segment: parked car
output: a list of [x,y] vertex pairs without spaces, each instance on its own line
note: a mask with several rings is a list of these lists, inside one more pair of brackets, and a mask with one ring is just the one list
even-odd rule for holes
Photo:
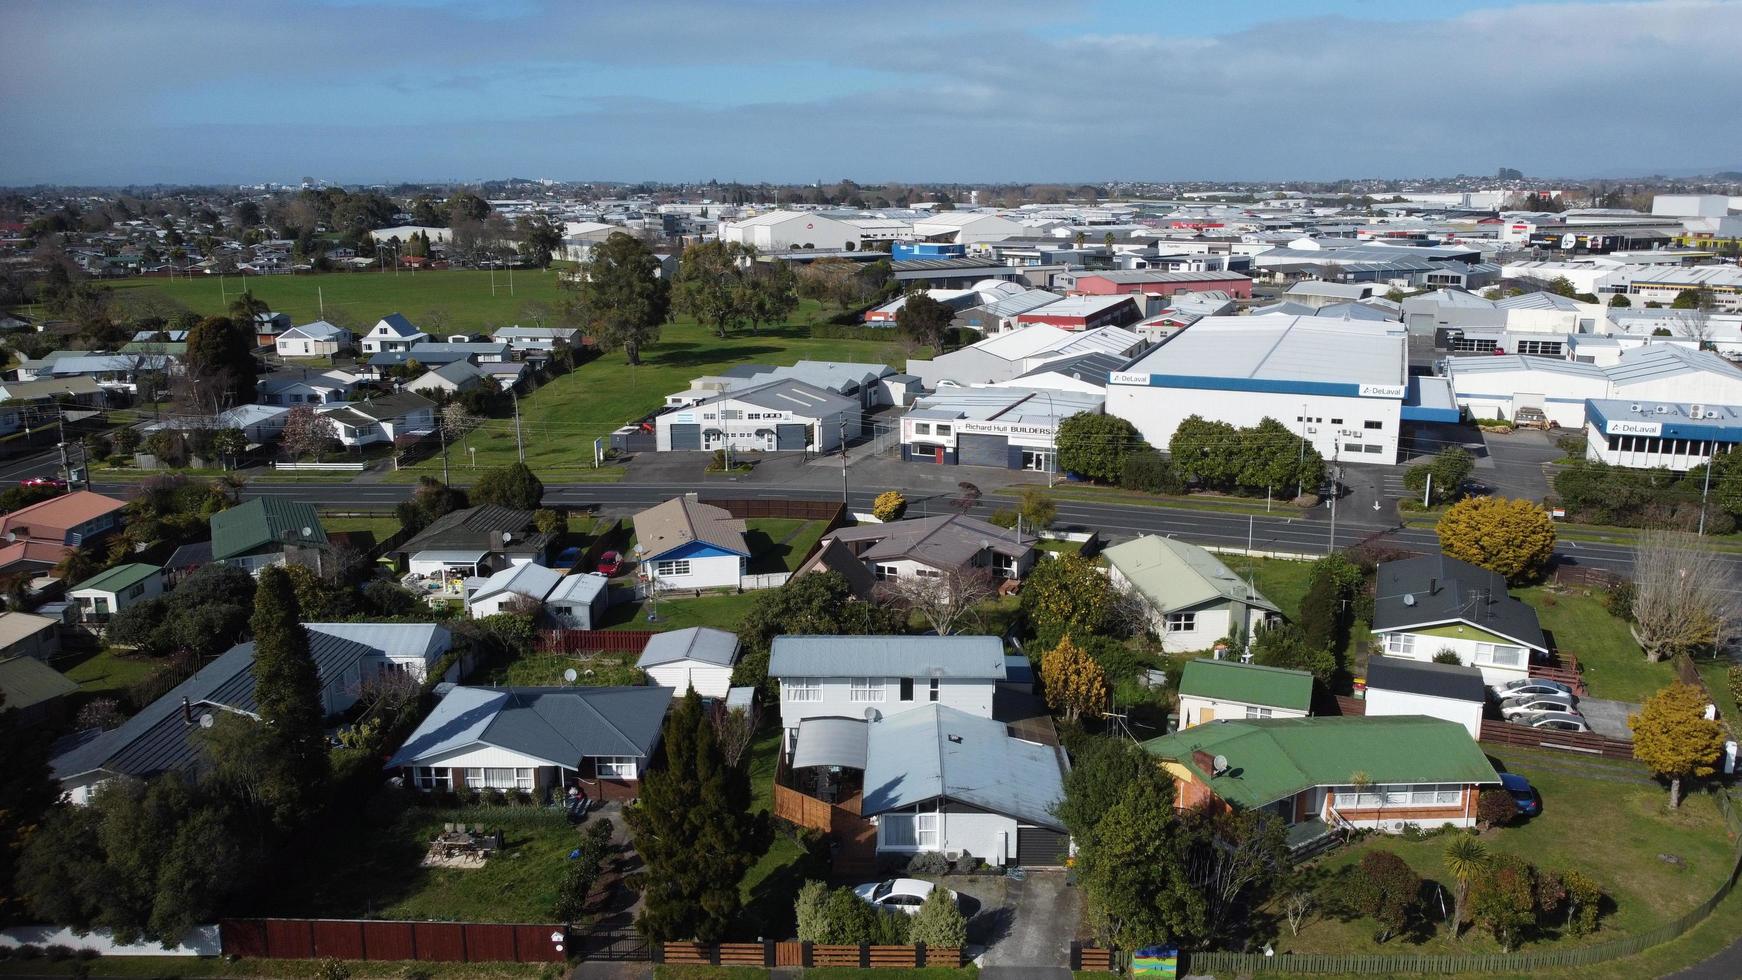
[[582,554],[581,549],[577,547],[569,547],[562,550],[556,557],[552,565],[553,568],[565,570],[573,570],[579,562]]
[[1517,697],[1504,699],[1501,703],[1501,716],[1509,722],[1519,715],[1531,713],[1552,712],[1577,715],[1577,710],[1572,699],[1563,695],[1526,695]]
[[616,551],[606,551],[601,554],[597,568],[599,573],[609,576],[614,576],[620,574],[623,568],[623,562],[621,554]]
[[1526,778],[1516,773],[1500,773],[1501,786],[1512,798],[1520,815],[1533,816],[1540,812],[1541,808],[1540,796]]
[[1497,698],[1504,700],[1526,695],[1560,695],[1577,702],[1577,697],[1571,686],[1561,682],[1542,678],[1525,678],[1508,681],[1495,685],[1491,688]]
[[67,487],[66,481],[58,478],[43,476],[38,476],[22,480],[19,485],[23,487],[33,487],[63,489]]
[[1588,725],[1581,715],[1547,711],[1545,712],[1530,712],[1508,719],[1511,723],[1544,730],[1568,732],[1590,732]]
[[[855,895],[880,910],[896,911],[914,915],[938,886],[928,881],[906,878],[894,878],[855,886],[853,890]],[[955,892],[946,890],[953,901],[959,901],[959,897]]]

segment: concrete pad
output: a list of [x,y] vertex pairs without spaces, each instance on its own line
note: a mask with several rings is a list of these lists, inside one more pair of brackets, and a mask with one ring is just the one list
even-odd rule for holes
[[1578,708],[1593,732],[1612,738],[1631,741],[1633,737],[1627,723],[1628,716],[1639,711],[1641,706],[1636,703],[1590,698],[1579,699]]

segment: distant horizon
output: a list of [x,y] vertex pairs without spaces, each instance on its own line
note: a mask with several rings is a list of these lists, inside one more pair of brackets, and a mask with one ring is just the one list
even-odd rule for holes
[[23,1],[0,6],[0,30],[18,40],[0,69],[0,129],[9,136],[0,185],[85,187],[291,185],[302,175],[348,186],[480,182],[503,172],[566,182],[831,184],[842,171],[930,176],[875,178],[901,184],[1106,183],[1110,178],[1048,176],[1071,171],[1178,175],[1118,178],[1133,183],[1428,180],[1514,168],[1539,181],[1674,179],[1703,170],[1663,159],[1685,145],[1687,159],[1742,161],[1742,128],[1711,86],[1733,74],[1742,3],[1719,0],[1294,0],[1282,10],[1260,0],[1006,0],[993,8],[951,0],[651,0],[626,6],[513,0],[481,5],[452,0],[167,0],[146,4]]

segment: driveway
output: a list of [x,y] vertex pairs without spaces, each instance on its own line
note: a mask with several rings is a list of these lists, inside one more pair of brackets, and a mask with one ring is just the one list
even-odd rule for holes
[[1578,706],[1592,732],[1611,738],[1631,741],[1633,736],[1627,724],[1628,715],[1639,711],[1641,706],[1635,703],[1589,698],[1579,699]]
[[1508,434],[1484,433],[1484,439],[1493,468],[1479,466],[1473,479],[1490,484],[1496,496],[1540,500],[1550,492],[1549,482],[1543,468],[1545,464],[1560,459],[1563,453],[1554,443],[1564,432],[1527,429],[1520,429]]
[[1024,880],[994,877],[975,878],[960,891],[982,902],[980,910],[969,922],[969,943],[987,948],[979,962],[983,978],[1014,980],[1047,977],[1069,977],[1069,950],[1079,920],[1078,891],[1066,885],[1063,872],[1030,872]]

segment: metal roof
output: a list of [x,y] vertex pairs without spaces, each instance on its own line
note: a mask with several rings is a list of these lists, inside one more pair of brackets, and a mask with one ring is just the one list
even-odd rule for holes
[[1434,663],[1396,657],[1372,656],[1366,665],[1366,687],[1369,692],[1377,690],[1394,691],[1484,704],[1486,698],[1486,688],[1481,670],[1473,666]]
[[893,635],[843,636],[784,635],[773,639],[768,674],[772,677],[890,677],[980,679],[1002,680],[1006,677],[1001,639],[989,636],[899,636]]
[[741,556],[748,556],[749,551],[744,539],[745,525],[743,520],[734,518],[723,508],[699,502],[694,494],[684,494],[636,513],[633,517],[637,549],[645,560],[652,560],[677,548],[699,541]]
[[502,688],[458,686],[452,689],[387,762],[387,769],[411,765],[475,745],[494,746],[556,766],[574,768],[585,757],[651,757],[672,695],[671,689],[660,687],[624,687]]
[[1125,369],[1130,373],[1285,382],[1324,382],[1402,387],[1406,381],[1406,338],[1401,325],[1317,317],[1272,315],[1206,317]]
[[237,506],[213,514],[210,519],[213,558],[221,561],[265,546],[283,544],[287,534],[295,543],[322,546],[329,542],[313,504],[275,496],[263,496],[250,499]]
[[791,765],[795,769],[816,766],[839,766],[863,771],[867,768],[868,752],[868,723],[861,719],[830,717],[803,718],[799,724]]
[[1205,549],[1177,539],[1153,535],[1144,536],[1107,548],[1101,553],[1158,612],[1164,613],[1198,606],[1218,600],[1243,603],[1270,611],[1281,612],[1274,604]]
[[936,704],[928,704],[869,723],[861,814],[871,816],[935,799],[946,799],[1054,829],[1064,829],[1052,811],[1063,798],[1061,759],[1056,749],[1010,737],[1005,723]]
[[77,691],[78,685],[43,662],[27,656],[0,659],[0,692],[4,693],[5,709],[22,710]]
[[560,571],[530,562],[526,562],[503,569],[487,577],[477,589],[468,598],[468,605],[504,593],[523,595],[541,603],[564,575]]
[[89,591],[116,593],[160,574],[161,570],[158,566],[142,563],[128,563],[113,567],[68,589],[68,594]]
[[1310,710],[1313,688],[1313,675],[1309,672],[1245,663],[1234,660],[1194,659],[1184,664],[1179,685],[1179,695],[1304,711]]
[[966,567],[983,551],[987,550],[1019,559],[1031,551],[1038,538],[1027,534],[1019,536],[1016,532],[964,514],[946,514],[842,528],[830,533],[827,538],[848,544],[860,560],[871,562],[883,560],[910,559],[944,570]]
[[636,666],[641,669],[688,660],[728,667],[736,662],[739,650],[739,641],[736,634],[723,630],[707,627],[692,627],[684,629],[657,633],[652,636],[637,661]]
[[609,581],[608,577],[596,572],[580,573],[571,572],[563,577],[545,598],[546,603],[566,602],[585,603],[590,604],[594,599],[607,590]]
[[428,664],[440,658],[451,646],[452,636],[446,627],[437,624],[417,623],[306,623],[305,627],[312,633],[329,635],[359,643],[372,648],[389,659],[396,660],[416,659]]
[[1431,554],[1384,563],[1378,566],[1372,628],[1375,633],[1404,632],[1452,623],[1462,623],[1512,640],[1542,653],[1548,649],[1535,609],[1508,594],[1505,579],[1493,571],[1441,554]]
[[[550,536],[534,531],[532,512],[493,505],[481,505],[451,512],[433,521],[430,525],[396,549],[398,553],[412,555],[427,552],[460,552],[472,554],[481,549],[485,552],[525,552],[542,550]],[[503,533],[510,534],[511,541],[503,541]]]

